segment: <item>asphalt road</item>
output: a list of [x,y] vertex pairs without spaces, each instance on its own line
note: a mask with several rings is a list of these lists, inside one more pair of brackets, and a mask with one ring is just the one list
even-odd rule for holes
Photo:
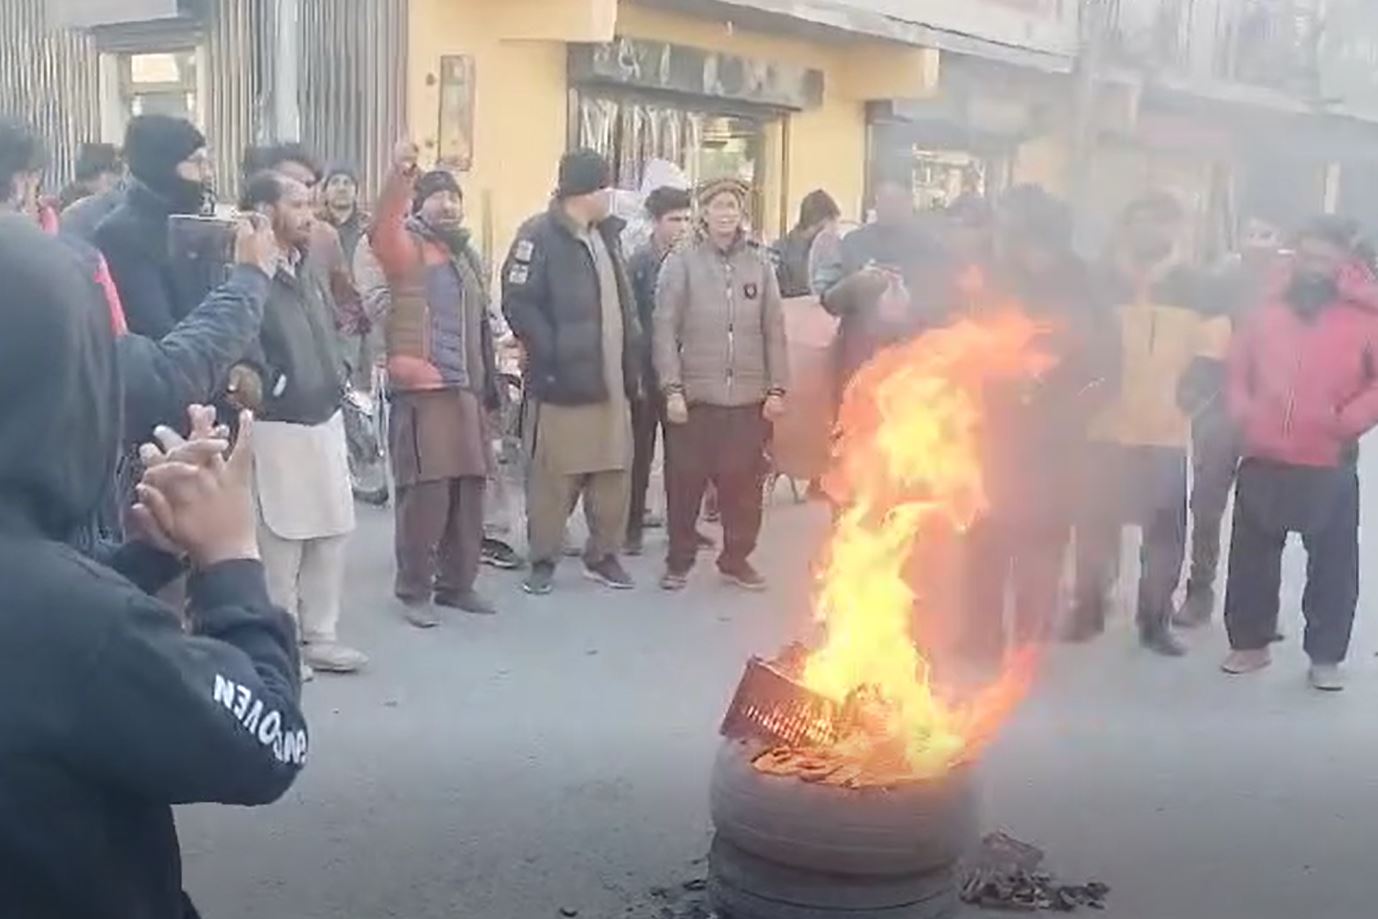
[[[719,584],[704,565],[684,594],[666,596],[653,587],[657,557],[634,564],[642,588],[618,595],[581,580],[574,561],[563,566],[555,595],[526,598],[513,575],[484,574],[484,586],[502,605],[497,618],[455,617],[426,634],[402,625],[390,600],[390,525],[385,512],[367,511],[354,541],[344,634],[374,657],[367,674],[318,679],[305,690],[313,743],[309,768],[284,801],[263,810],[193,807],[180,812],[188,886],[207,919],[363,917],[545,919],[568,909],[587,919],[655,917],[647,893],[698,876],[709,836],[705,790],[718,724],[748,654],[772,650],[807,627],[805,567],[825,524],[819,509],[782,502],[771,509],[758,562],[774,583],[767,595],[746,595]],[[1287,640],[1271,672],[1229,679],[1216,671],[1225,646],[1219,626],[1193,637],[1192,655],[1174,662],[1141,653],[1123,616],[1096,645],[1053,649],[1038,684],[983,762],[986,823],[1046,848],[1051,868],[1071,879],[1100,879],[1113,887],[1106,916],[1128,919],[1347,919],[1372,916],[1378,883],[1378,737],[1372,701],[1378,682],[1369,582],[1351,658],[1351,689],[1335,697],[1308,691],[1298,642],[1296,563],[1288,582]]]

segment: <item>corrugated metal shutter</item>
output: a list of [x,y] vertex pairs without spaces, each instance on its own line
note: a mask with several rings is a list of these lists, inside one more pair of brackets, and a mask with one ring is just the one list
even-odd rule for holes
[[80,32],[47,28],[43,0],[3,0],[0,4],[0,113],[26,123],[45,139],[52,159],[47,179],[48,191],[55,191],[70,178],[79,144],[100,139],[98,60],[88,36]]
[[248,145],[264,141],[266,89],[270,82],[266,77],[267,58],[263,34],[265,0],[217,0],[208,18],[205,40],[209,90],[205,110],[205,130],[215,161],[217,190],[222,202],[230,203],[238,198],[242,154]]
[[408,0],[301,0],[301,61],[299,101],[304,144],[323,160],[346,162],[358,168],[366,197],[374,198],[388,166],[392,148],[403,133],[406,107]]

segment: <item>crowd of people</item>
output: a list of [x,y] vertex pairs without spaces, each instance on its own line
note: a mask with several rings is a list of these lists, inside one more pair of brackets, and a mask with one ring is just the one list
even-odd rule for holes
[[[1130,203],[1099,258],[1077,256],[1070,208],[1040,187],[1018,186],[991,200],[967,193],[936,213],[917,214],[908,180],[879,179],[869,223],[843,233],[837,203],[822,189],[805,197],[796,227],[768,248],[750,220],[751,187],[732,177],[648,190],[645,241],[624,253],[625,224],[612,214],[611,167],[596,151],[576,150],[561,159],[549,207],[523,224],[493,273],[465,227],[464,190],[453,172],[420,169],[415,145],[401,142],[372,214],[362,207],[358,175],[293,143],[247,149],[233,218],[218,220],[207,139],[188,121],[150,114],[132,119],[122,149],[90,144],[59,200],[43,195],[44,145],[21,124],[0,121],[0,251],[4,408],[0,413],[0,563],[10,602],[0,621],[0,692],[35,704],[0,707],[0,851],[16,870],[2,885],[30,915],[183,915],[170,804],[191,801],[263,802],[283,793],[306,756],[298,687],[316,671],[358,672],[368,658],[339,638],[348,539],[356,525],[343,397],[384,380],[399,615],[418,629],[440,625],[445,608],[486,616],[498,610],[477,585],[481,564],[528,568],[522,586],[531,595],[551,594],[577,505],[588,520],[582,573],[612,590],[635,588],[621,558],[643,553],[654,458],[663,453],[667,548],[660,589],[684,589],[699,554],[716,548],[720,576],[743,590],[767,588],[754,564],[773,427],[790,409],[789,310],[824,310],[836,318],[835,395],[877,351],[950,324],[1016,311],[1035,319],[1053,367],[1032,384],[987,392],[982,432],[989,509],[965,536],[959,649],[979,662],[1054,636],[1084,642],[1103,631],[1119,571],[1122,529],[1142,530],[1136,618],[1143,646],[1167,657],[1185,653],[1176,629],[1203,626],[1215,612],[1224,510],[1236,493],[1224,601],[1231,674],[1261,670],[1278,635],[1280,558],[1288,533],[1300,533],[1308,551],[1304,643],[1315,688],[1341,690],[1359,581],[1357,440],[1378,422],[1378,288],[1371,255],[1352,221],[1318,216],[1288,240],[1256,221],[1236,256],[1208,266],[1190,257],[1186,210],[1168,193],[1150,193]],[[511,411],[497,358],[505,342],[521,352],[520,443],[525,476],[526,560],[494,533],[495,435]],[[53,824],[50,802],[80,802],[82,819]],[[185,247],[194,238],[219,240],[221,259]],[[722,520],[720,546],[699,525],[710,513]],[[15,828],[41,819],[54,830],[39,837]],[[1191,543],[1185,599],[1176,600]]]

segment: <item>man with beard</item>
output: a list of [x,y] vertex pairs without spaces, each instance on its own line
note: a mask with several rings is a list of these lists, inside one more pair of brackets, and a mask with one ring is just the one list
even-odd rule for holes
[[1180,399],[1181,382],[1197,361],[1222,360],[1228,345],[1229,320],[1204,314],[1211,290],[1202,273],[1187,266],[1178,252],[1186,214],[1171,195],[1155,193],[1136,200],[1125,209],[1115,246],[1094,280],[1096,304],[1103,319],[1116,325],[1119,365],[1117,395],[1091,421],[1084,509],[1077,527],[1077,589],[1069,639],[1086,640],[1102,631],[1110,591],[1117,575],[1122,527],[1129,525],[1143,529],[1136,619],[1142,645],[1164,656],[1180,656],[1187,650],[1170,628],[1173,598],[1181,577],[1187,529],[1187,453],[1191,425]]
[[[197,915],[185,895],[173,806],[205,801],[254,806],[275,800],[289,788],[306,759],[307,735],[300,707],[293,623],[269,602],[255,539],[250,482],[251,423],[243,418],[238,445],[226,460],[224,441],[144,449],[150,470],[139,490],[144,541],[123,546],[105,565],[84,557],[70,546],[110,489],[120,444],[120,377],[108,317],[91,305],[100,296],[72,253],[22,216],[0,216],[0,311],[5,329],[0,348],[0,523],[0,699],[0,910],[5,916],[182,919]],[[191,566],[186,626],[177,612],[147,594],[182,569],[179,560],[154,545],[185,555]]]
[[1267,667],[1278,620],[1281,555],[1289,533],[1300,532],[1309,557],[1302,606],[1306,621],[1304,647],[1310,659],[1309,681],[1317,690],[1338,691],[1344,686],[1340,665],[1347,654],[1359,589],[1357,440],[1378,423],[1378,291],[1372,266],[1358,256],[1355,224],[1342,218],[1325,217],[1314,220],[1302,233],[1284,281],[1273,289],[1242,325],[1229,359],[1228,405],[1242,442],[1226,591],[1225,619],[1232,650],[1222,668],[1232,674],[1248,673]]
[[121,204],[96,227],[95,241],[107,260],[132,332],[157,339],[165,335],[204,298],[207,290],[197,288],[189,273],[173,263],[169,241],[169,217],[201,213],[208,203],[212,169],[205,138],[189,121],[160,115],[146,115],[133,118],[125,135],[124,150],[131,176]]
[[475,589],[481,554],[486,480],[494,465],[483,412],[498,399],[486,272],[463,224],[463,194],[453,174],[442,170],[420,173],[415,144],[403,143],[397,148],[393,168],[382,193],[370,241],[391,287],[385,316],[388,386],[392,406],[389,424],[390,455],[396,484],[395,591],[408,622],[421,629],[439,625],[435,605],[482,615],[496,613],[494,605]]
[[240,209],[266,217],[274,229],[278,251],[259,340],[233,372],[234,377],[253,381],[238,391],[261,393],[254,460],[254,480],[260,523],[259,537],[272,598],[300,622],[305,677],[315,670],[344,673],[360,670],[368,660],[362,653],[339,642],[337,634],[345,570],[345,548],[355,524],[341,405],[344,383],[343,363],[339,356],[326,280],[305,257],[314,221],[309,190],[302,183],[277,173],[262,173],[248,180]]

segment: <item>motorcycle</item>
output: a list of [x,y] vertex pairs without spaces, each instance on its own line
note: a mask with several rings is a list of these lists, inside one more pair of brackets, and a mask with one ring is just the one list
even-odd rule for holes
[[381,395],[385,390],[380,379],[374,379],[373,393],[352,387],[347,391],[343,403],[343,411],[352,491],[356,500],[379,507],[387,506],[392,495],[386,451],[386,421],[384,400]]

